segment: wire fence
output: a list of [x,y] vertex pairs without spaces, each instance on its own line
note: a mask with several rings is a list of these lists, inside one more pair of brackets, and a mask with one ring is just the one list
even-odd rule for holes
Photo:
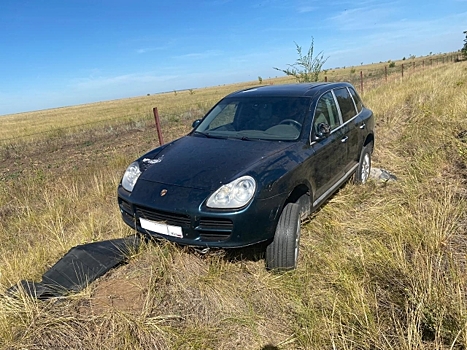
[[[196,94],[197,90],[176,91],[166,94],[181,97],[179,102],[162,106],[154,105],[143,112],[119,115],[118,110],[112,110],[110,115],[99,119],[83,122],[77,122],[73,125],[58,127],[51,126],[48,130],[34,131],[8,137],[0,138],[0,145],[4,147],[13,144],[43,141],[49,139],[58,139],[73,134],[85,133],[117,129],[146,129],[155,127],[153,111],[154,106],[158,108],[160,119],[160,125],[165,139],[171,139],[170,135],[166,138],[165,133],[176,135],[175,129],[179,128],[188,132],[194,119],[200,118],[221,98],[227,93],[249,86],[257,86],[261,83],[249,83],[232,85],[230,91],[227,86],[220,90],[218,94],[214,94],[208,97],[195,99],[190,96]],[[322,80],[330,82],[343,81],[351,82],[361,95],[383,84],[396,81],[402,81],[410,75],[420,71],[458,62],[460,58],[459,54],[455,53],[425,58],[418,58],[361,67],[347,67],[323,71]],[[278,79],[270,79],[262,82],[270,85],[277,83]],[[80,113],[78,108],[75,113]]]
[[456,53],[454,54],[448,54],[440,56],[404,60],[397,62],[390,61],[385,64],[377,64],[373,66],[369,66],[363,69],[358,69],[354,67],[346,70],[344,74],[340,74],[339,71],[328,76],[325,71],[324,81],[346,81],[352,83],[361,95],[368,91],[388,82],[401,81],[414,73],[443,65],[460,62],[460,55]]

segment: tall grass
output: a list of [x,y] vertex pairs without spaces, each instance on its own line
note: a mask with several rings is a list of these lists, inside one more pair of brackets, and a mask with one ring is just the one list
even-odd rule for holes
[[[375,113],[377,123],[374,165],[392,171],[398,178],[398,182],[382,183],[371,181],[366,186],[346,185],[302,227],[300,261],[296,271],[279,274],[265,272],[262,256],[258,251],[215,252],[205,255],[167,243],[146,244],[130,258],[128,264],[112,271],[80,293],[63,298],[40,302],[21,294],[15,298],[5,294],[6,288],[22,279],[38,280],[44,271],[72,247],[81,243],[130,235],[132,231],[123,224],[117,208],[115,190],[125,166],[135,157],[156,144],[154,132],[149,125],[130,126],[121,124],[34,143],[12,145],[4,154],[0,169],[0,287],[0,347],[7,349],[27,348],[32,349],[68,348],[73,349],[267,349],[401,349],[465,349],[467,345],[467,236],[466,199],[467,165],[467,64],[463,62],[417,72],[364,93],[364,101]],[[164,131],[170,139],[179,136],[189,129],[192,116],[179,113],[177,119],[164,118]]]

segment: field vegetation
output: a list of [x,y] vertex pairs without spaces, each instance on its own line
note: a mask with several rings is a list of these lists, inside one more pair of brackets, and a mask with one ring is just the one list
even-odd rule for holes
[[[174,92],[137,98],[1,117],[0,148],[0,348],[8,349],[466,349],[467,342],[467,62],[447,63],[427,67],[385,82],[383,77],[363,94],[364,103],[374,111],[377,124],[373,165],[393,172],[399,181],[383,183],[373,180],[363,187],[348,183],[320,210],[302,224],[301,251],[297,270],[285,273],[266,272],[262,255],[253,249],[230,252],[216,251],[203,256],[194,250],[163,242],[145,244],[129,258],[127,264],[113,270],[78,293],[45,301],[33,300],[22,293],[14,297],[4,292],[21,279],[38,281],[43,273],[72,247],[83,243],[128,236],[134,234],[121,220],[116,201],[116,189],[123,171],[134,158],[158,144],[151,108],[158,106],[166,142],[189,132],[193,120],[203,115],[214,102],[227,93],[255,83]],[[289,77],[262,83],[291,82]],[[336,69],[335,77],[345,73]]]

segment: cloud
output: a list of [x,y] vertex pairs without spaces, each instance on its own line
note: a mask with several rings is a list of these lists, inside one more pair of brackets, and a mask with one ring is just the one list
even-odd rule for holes
[[395,3],[389,3],[382,5],[376,5],[370,6],[369,4],[364,7],[359,7],[342,11],[336,15],[328,18],[327,22],[338,28],[342,31],[359,31],[384,27],[391,16],[397,13],[397,8]]
[[224,5],[233,1],[234,0],[213,0],[209,1],[205,1],[202,3],[208,6],[215,6]]
[[169,45],[165,45],[167,46],[149,47],[141,48],[136,50],[137,53],[140,54],[144,54],[150,52],[156,51],[160,51],[167,50],[169,47]]
[[179,59],[205,59],[213,57],[222,56],[223,52],[219,50],[208,50],[204,52],[194,53],[189,53],[182,55],[175,56],[172,58]]
[[151,48],[141,48],[143,49],[139,49],[135,51],[139,54],[143,54],[149,52],[155,51],[157,49]]
[[328,63],[338,65],[350,65],[362,62],[369,63],[390,59],[401,58],[410,54],[425,55],[432,51],[441,52],[455,51],[458,46],[460,29],[464,29],[464,25],[467,12],[452,14],[424,19],[414,18],[407,8],[397,2],[391,2],[383,4],[370,3],[364,7],[360,3],[357,7],[342,11],[335,15],[327,18],[325,22],[337,28],[346,34],[335,36],[325,49],[325,53],[331,57]]
[[298,7],[297,11],[300,13],[307,13],[315,11],[318,8],[311,6],[302,6]]
[[107,77],[99,76],[101,77],[94,77],[78,78],[71,81],[70,85],[73,89],[89,91],[112,87],[126,87],[134,85],[147,85],[159,83],[170,80],[174,80],[180,77],[177,75],[158,75],[154,73],[150,73],[146,74],[130,74]]
[[357,65],[361,62],[368,63],[383,61],[390,59],[398,59],[413,54],[417,56],[426,55],[432,52],[445,52],[456,51],[461,45],[460,35],[467,12],[426,20],[398,19],[377,24],[370,29],[350,39],[347,35],[342,38],[337,37],[325,50],[325,54],[331,56],[326,66],[346,66]]

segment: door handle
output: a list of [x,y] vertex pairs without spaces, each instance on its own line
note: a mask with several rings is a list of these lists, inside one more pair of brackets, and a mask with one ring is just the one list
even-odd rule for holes
[[358,128],[363,129],[366,127],[366,124],[364,123]]
[[345,143],[348,139],[350,137],[346,136],[345,137],[341,139],[341,143]]

